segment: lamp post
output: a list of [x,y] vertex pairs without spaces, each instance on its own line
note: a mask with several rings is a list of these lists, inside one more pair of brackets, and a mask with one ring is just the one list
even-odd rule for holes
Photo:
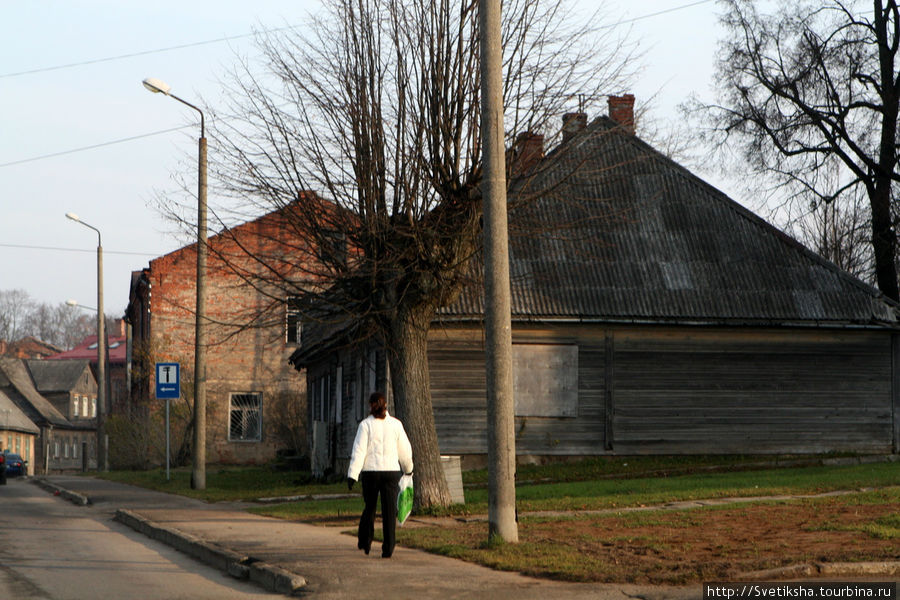
[[108,380],[106,372],[106,350],[107,342],[105,328],[105,322],[103,294],[103,259],[101,233],[97,228],[83,221],[76,214],[69,212],[65,216],[69,219],[95,231],[98,235],[97,258],[97,322],[98,366],[97,370],[98,378],[97,425],[97,468],[101,471],[108,471],[108,458],[105,446],[104,423],[104,413],[106,409],[107,399]]
[[207,327],[206,318],[206,268],[208,251],[207,244],[207,149],[204,114],[198,107],[172,94],[170,86],[155,78],[147,78],[142,81],[145,88],[154,93],[162,93],[195,110],[200,113],[201,123],[201,133],[199,141],[197,250],[196,283],[195,342],[194,391],[194,413],[193,460],[191,485],[193,489],[204,490],[206,486],[206,365],[205,355]]

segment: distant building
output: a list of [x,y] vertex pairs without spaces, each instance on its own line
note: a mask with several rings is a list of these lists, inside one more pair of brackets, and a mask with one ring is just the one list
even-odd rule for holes
[[17,358],[45,358],[62,352],[62,349],[52,344],[43,341],[33,336],[27,336],[19,340],[11,343],[4,340],[0,340],[0,355],[11,356]]
[[[0,385],[0,450],[20,454],[28,463],[26,472],[30,475],[34,474],[34,451],[40,430],[7,394],[4,390],[4,386]],[[0,375],[0,382],[4,377]]]
[[[127,358],[126,354],[127,346],[125,321],[119,319],[116,330],[107,332],[108,345],[107,374],[109,381],[109,395],[108,404],[105,410],[106,414],[122,413],[128,400],[127,385]],[[98,336],[94,334],[85,337],[80,343],[70,350],[60,352],[44,357],[48,360],[65,360],[88,361],[94,377],[98,380]]]
[[86,361],[70,361],[24,360],[10,357],[0,357],[0,427],[2,446],[22,455],[29,463],[28,474],[96,469],[96,382]]

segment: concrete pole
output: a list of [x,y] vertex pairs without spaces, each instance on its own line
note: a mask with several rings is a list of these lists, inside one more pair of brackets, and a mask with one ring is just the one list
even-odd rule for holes
[[515,543],[518,539],[515,509],[515,434],[511,334],[511,305],[509,271],[505,160],[502,89],[501,0],[480,0],[479,10],[481,51],[481,128],[483,148],[484,179],[482,185],[484,223],[487,377],[489,501],[489,538]]
[[201,136],[199,140],[198,211],[195,336],[194,407],[193,461],[191,487],[197,490],[206,490],[206,362],[207,332],[206,311],[207,291],[206,282],[208,249],[207,244],[207,143],[201,119]]
[[107,395],[107,341],[105,325],[103,282],[103,256],[101,238],[98,230],[97,265],[97,319],[98,377],[97,426],[97,447],[98,471],[108,472],[108,459],[104,437],[105,430],[104,423],[105,412],[108,400]]

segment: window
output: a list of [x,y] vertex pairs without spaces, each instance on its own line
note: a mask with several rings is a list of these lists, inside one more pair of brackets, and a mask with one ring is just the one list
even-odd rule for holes
[[64,458],[69,458],[70,452],[70,447],[68,441],[67,441],[63,443]]
[[347,265],[348,251],[348,245],[345,233],[338,231],[325,231],[322,234],[318,251],[318,257],[321,263],[338,267]]
[[79,396],[77,394],[74,398],[73,409],[74,409],[73,416],[77,419],[80,415],[80,404],[81,400]]
[[78,457],[78,447],[79,443],[77,439],[73,442],[72,449],[72,457],[75,459],[79,458]]
[[286,342],[290,344],[301,344],[302,327],[300,311],[297,305],[297,296],[292,296],[287,298],[285,305],[286,309],[286,318],[285,322],[286,332]]
[[233,393],[230,397],[230,408],[229,441],[261,441],[261,421],[262,395],[258,393]]
[[91,417],[97,417],[97,399],[95,398],[91,398]]

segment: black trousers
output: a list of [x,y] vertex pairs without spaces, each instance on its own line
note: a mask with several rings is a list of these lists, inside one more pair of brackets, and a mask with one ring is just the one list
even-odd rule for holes
[[378,497],[381,496],[381,504],[383,531],[382,557],[390,557],[394,550],[396,539],[397,500],[399,492],[399,482],[402,475],[402,471],[363,471],[360,478],[365,503],[365,507],[360,519],[358,534],[358,547],[366,550],[370,548],[374,537],[374,524]]

